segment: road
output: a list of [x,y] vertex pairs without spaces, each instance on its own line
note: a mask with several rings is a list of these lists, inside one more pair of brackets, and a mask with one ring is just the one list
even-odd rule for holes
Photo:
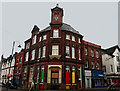
[[[66,90],[69,91],[107,91],[106,88],[95,88],[93,89],[85,89],[73,90]],[[8,91],[28,91],[28,89],[9,89]],[[34,90],[37,91],[67,91],[65,90]],[[4,87],[0,87],[0,91],[7,91],[6,88]],[[111,91],[120,91],[120,88],[118,89],[119,88],[112,90],[108,90]]]

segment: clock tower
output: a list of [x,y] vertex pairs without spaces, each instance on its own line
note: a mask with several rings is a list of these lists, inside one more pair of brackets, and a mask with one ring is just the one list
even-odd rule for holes
[[62,23],[63,13],[63,9],[58,6],[58,3],[55,8],[51,9],[52,13],[50,26],[51,25],[55,25],[53,24],[61,25]]

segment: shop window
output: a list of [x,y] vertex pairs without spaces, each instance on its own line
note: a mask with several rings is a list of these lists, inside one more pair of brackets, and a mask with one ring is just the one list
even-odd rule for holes
[[26,52],[25,57],[25,61],[28,61],[29,52]]
[[69,74],[70,76],[70,66],[68,65],[66,65],[66,83],[70,83]]
[[36,35],[34,35],[32,39],[32,44],[35,44],[36,42]]
[[75,37],[73,35],[72,37],[72,41],[75,41]]
[[38,64],[37,69],[37,83],[39,83],[39,76],[40,66]]
[[59,46],[57,45],[53,45],[52,48],[52,55],[59,55]]
[[96,51],[96,58],[99,58],[99,53],[100,52]]
[[54,29],[53,32],[53,38],[58,38],[59,36],[59,30],[58,29]]
[[66,34],[66,39],[70,40],[70,35]]
[[45,82],[44,81],[44,65],[42,65],[41,68],[41,83]]
[[70,57],[70,47],[68,46],[66,46],[66,52],[65,56],[68,57]]
[[85,64],[85,68],[88,68],[88,60],[86,60]]
[[113,67],[114,66],[110,65],[111,72],[113,72]]
[[42,35],[39,39],[39,42],[42,41]]
[[33,82],[34,69],[34,67],[32,65],[30,68],[29,81],[29,82]]
[[41,57],[41,47],[39,47],[38,59],[39,58]]
[[75,58],[75,49],[76,48],[72,47],[72,58]]
[[93,60],[91,63],[91,68],[94,69],[95,68],[95,64]]
[[72,66],[72,83],[75,83],[75,66]]
[[94,57],[94,51],[95,50],[91,49],[91,57]]
[[35,58],[35,50],[36,49],[32,50],[31,55],[31,60],[34,60]]
[[85,53],[86,57],[88,54],[88,50],[89,49],[85,48]]
[[43,47],[42,57],[45,57],[46,50],[46,46]]
[[46,40],[47,39],[47,35],[44,35],[43,38],[43,40]]

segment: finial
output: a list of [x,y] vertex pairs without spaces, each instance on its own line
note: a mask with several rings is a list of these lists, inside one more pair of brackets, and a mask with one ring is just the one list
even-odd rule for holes
[[60,5],[57,3],[56,7],[58,7]]

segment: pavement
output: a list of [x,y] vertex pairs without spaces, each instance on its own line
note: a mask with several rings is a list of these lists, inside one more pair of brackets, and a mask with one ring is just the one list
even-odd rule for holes
[[[90,89],[85,89],[71,90],[66,90],[69,91],[109,91],[105,88],[92,88]],[[9,91],[29,91],[29,89],[8,89],[8,90]],[[67,91],[65,90],[43,90],[37,89],[34,91]],[[5,87],[0,87],[0,91],[7,91],[7,90]],[[109,90],[110,91],[120,91],[120,88],[115,88],[117,89]]]

